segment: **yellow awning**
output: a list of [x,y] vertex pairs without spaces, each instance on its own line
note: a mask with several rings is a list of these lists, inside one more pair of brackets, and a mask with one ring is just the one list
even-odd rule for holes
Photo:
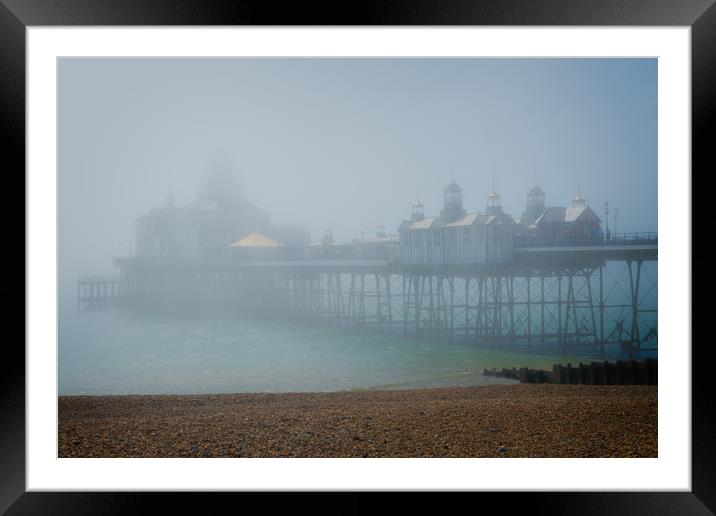
[[236,241],[229,246],[232,247],[278,247],[284,245],[279,242],[259,233],[252,233]]

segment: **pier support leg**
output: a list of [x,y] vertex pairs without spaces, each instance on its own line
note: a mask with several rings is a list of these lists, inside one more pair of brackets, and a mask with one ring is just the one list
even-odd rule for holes
[[528,350],[531,351],[532,349],[532,331],[531,308],[531,277],[528,275],[526,279],[527,283],[527,332]]
[[605,353],[604,321],[605,311],[605,307],[603,285],[603,271],[605,264],[600,264],[599,269],[599,313],[600,335],[599,339],[600,347],[600,352],[603,357]]

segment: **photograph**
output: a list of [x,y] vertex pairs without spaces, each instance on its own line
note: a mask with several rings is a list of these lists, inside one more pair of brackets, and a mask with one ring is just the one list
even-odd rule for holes
[[[185,504],[192,491],[217,507],[256,492],[344,492],[343,512],[371,511],[368,492],[467,492],[481,508],[487,501],[537,514],[712,514],[716,504],[709,346],[694,334],[692,219],[694,171],[711,169],[716,9],[712,0],[600,3],[556,0],[537,6],[523,0],[443,3],[367,2],[348,14],[324,4],[299,4],[280,10],[257,3],[64,1],[61,8],[45,0],[0,0],[0,104],[9,193],[24,190],[24,225],[8,224],[8,244],[24,231],[24,252],[7,248],[8,279],[24,264],[24,302],[10,304],[9,321],[24,319],[24,339],[7,338],[0,416],[0,514],[148,513],[154,499]],[[322,505],[311,495],[311,512]]]
[[658,212],[659,192],[659,58],[650,57],[59,57],[57,63],[57,452],[60,459],[91,458],[659,458],[658,357],[658,225],[671,215]]

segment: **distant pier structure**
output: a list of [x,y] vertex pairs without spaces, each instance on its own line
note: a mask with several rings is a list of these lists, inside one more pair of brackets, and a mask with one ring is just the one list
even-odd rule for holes
[[94,308],[110,306],[114,305],[119,297],[126,294],[125,289],[127,284],[118,277],[106,276],[81,276],[78,280],[78,287],[77,292],[79,305],[86,308]]
[[[388,333],[448,342],[473,341],[479,344],[555,350],[565,353],[586,347],[603,354],[617,347],[629,353],[654,348],[658,340],[657,311],[657,278],[658,242],[656,233],[613,235],[606,241],[597,216],[579,193],[570,208],[546,207],[543,192],[538,186],[528,192],[526,213],[517,221],[503,211],[498,193],[491,190],[484,212],[466,212],[462,206],[461,188],[453,181],[444,189],[443,208],[439,217],[426,217],[420,198],[414,203],[410,219],[400,224],[397,236],[386,235],[381,226],[376,238],[338,246],[329,231],[318,245],[283,245],[275,230],[271,238],[252,228],[243,228],[251,234],[237,242],[257,247],[233,254],[230,249],[201,255],[152,253],[114,259],[119,278],[80,278],[78,299],[81,306],[129,306],[142,309],[193,310],[306,321],[364,331]],[[144,227],[140,237],[171,243],[172,238],[148,233]],[[200,241],[184,231],[183,242]],[[151,249],[177,249],[163,243]],[[211,242],[216,247],[216,231]]]

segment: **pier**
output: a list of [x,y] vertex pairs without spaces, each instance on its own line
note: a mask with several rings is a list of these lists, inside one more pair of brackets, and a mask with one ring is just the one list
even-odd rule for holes
[[418,193],[409,217],[400,223],[395,235],[378,226],[375,238],[361,238],[339,245],[329,229],[319,243],[310,243],[302,227],[252,223],[249,228],[240,208],[245,203],[237,193],[217,196],[206,189],[194,203],[178,208],[171,197],[164,209],[151,211],[137,220],[136,256],[113,258],[120,275],[114,278],[84,278],[79,282],[78,303],[83,307],[123,306],[148,311],[194,314],[202,313],[301,321],[347,328],[353,331],[387,333],[444,342],[467,341],[479,344],[566,353],[582,348],[605,355],[616,348],[633,358],[635,352],[655,348],[658,338],[657,295],[658,234],[654,233],[611,233],[608,224],[608,209],[605,203],[604,226],[579,189],[570,206],[547,206],[545,192],[537,185],[527,192],[524,214],[517,220],[503,210],[494,182],[483,211],[467,212],[462,203],[462,188],[453,179],[443,190],[443,205],[438,216],[427,217]]
[[658,338],[656,295],[657,277],[658,243],[621,241],[585,246],[516,247],[512,263],[473,265],[408,265],[384,260],[354,259],[237,260],[213,258],[185,259],[134,257],[113,260],[121,275],[113,278],[82,278],[79,283],[78,302],[84,307],[130,305],[157,308],[219,306],[234,314],[258,314],[265,317],[293,317],[356,330],[398,334],[448,342],[458,340],[531,349],[556,350],[564,354],[586,346],[603,354],[608,346],[617,345],[629,353],[653,348]]

